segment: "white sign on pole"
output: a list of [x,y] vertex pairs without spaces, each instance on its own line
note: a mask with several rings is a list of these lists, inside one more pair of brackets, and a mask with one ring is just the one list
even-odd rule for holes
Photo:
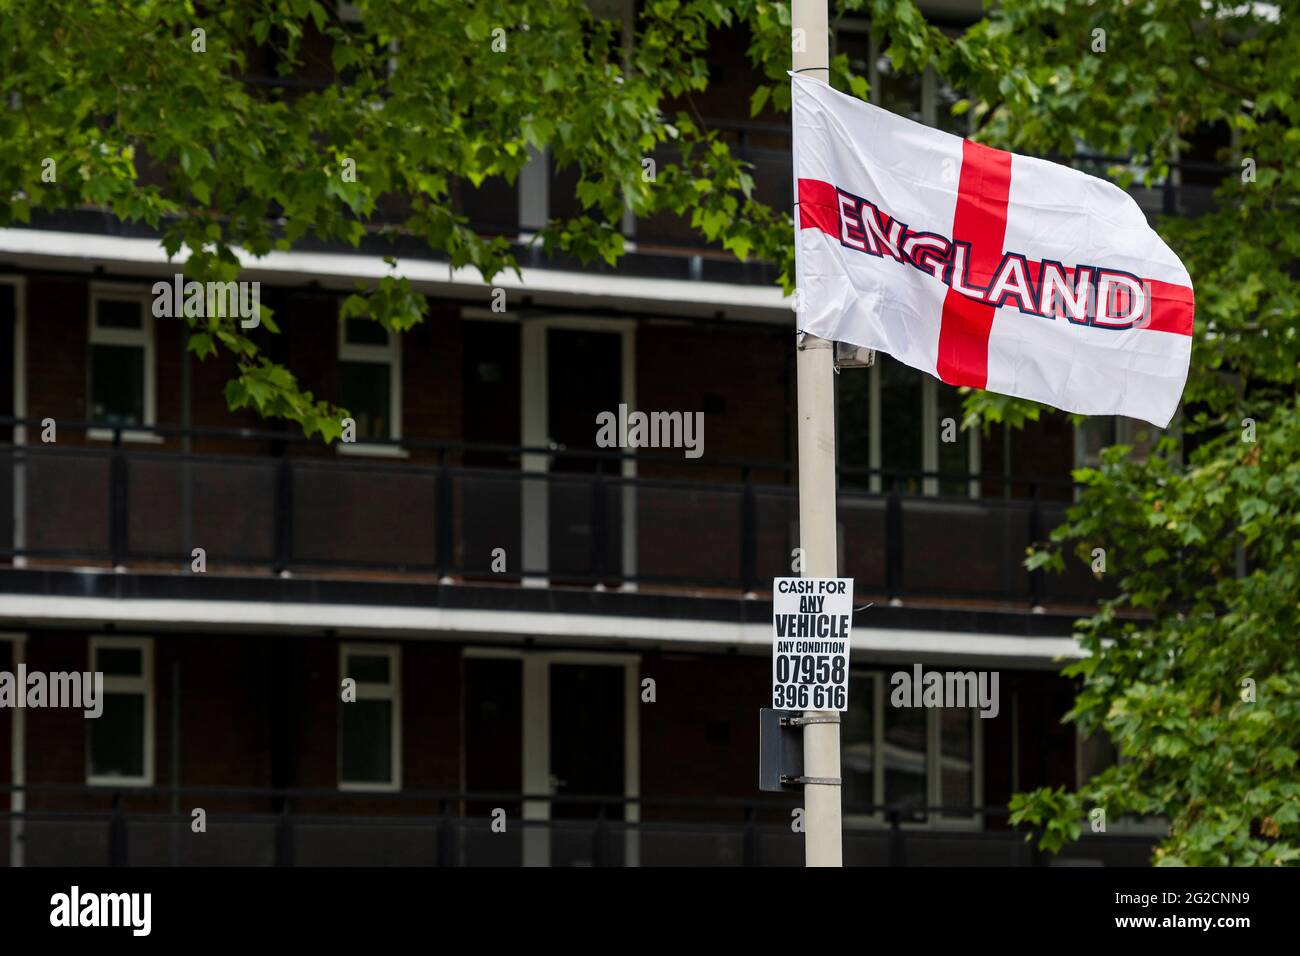
[[773,708],[786,710],[847,711],[849,651],[853,608],[853,580],[849,578],[775,578],[774,582],[773,651]]

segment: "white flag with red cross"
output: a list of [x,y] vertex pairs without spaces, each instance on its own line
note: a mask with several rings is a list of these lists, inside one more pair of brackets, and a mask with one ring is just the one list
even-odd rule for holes
[[1115,185],[1053,162],[1001,151],[901,118],[809,78],[792,75],[799,329],[819,337],[874,348],[943,381],[1039,401],[1074,413],[1136,417],[1165,428],[1178,406],[1189,368],[1194,311],[1192,282],[1182,263],[1150,226],[1132,197]]

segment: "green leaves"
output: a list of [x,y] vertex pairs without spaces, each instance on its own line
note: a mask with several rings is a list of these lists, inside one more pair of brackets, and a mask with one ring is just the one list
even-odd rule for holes
[[[1054,789],[1045,788],[1030,794],[1014,794],[1009,805],[1011,812],[1009,819],[1013,825],[1033,828],[1038,833],[1038,846],[1049,852],[1057,852],[1067,843],[1078,839],[1082,831],[1083,804],[1077,795],[1067,792],[1063,787]],[[1025,838],[1032,838],[1032,833]]]
[[[486,280],[518,267],[507,240],[475,233],[461,212],[467,189],[500,178],[513,184],[532,150],[547,149],[553,166],[577,179],[581,210],[540,230],[538,242],[547,249],[613,265],[625,252],[619,226],[626,208],[639,216],[676,215],[698,223],[712,241],[742,257],[761,255],[789,271],[790,213],[757,204],[753,175],[713,132],[676,110],[680,96],[708,86],[707,54],[718,30],[746,17],[766,25],[754,37],[765,48],[789,50],[788,9],[769,3],[692,0],[652,4],[638,20],[636,43],[624,45],[621,21],[600,18],[584,0],[511,0],[489,7],[438,0],[377,0],[364,5],[362,21],[344,23],[324,0],[284,0],[194,8],[153,0],[130,4],[56,0],[37,9],[0,11],[0,91],[20,108],[0,110],[0,175],[8,186],[0,199],[0,223],[29,221],[33,212],[90,206],[162,229],[162,246],[194,280],[238,278],[236,250],[258,257],[306,239],[357,246],[367,236],[415,237],[456,267],[475,266]],[[323,405],[260,355],[259,343],[228,320],[195,325],[188,348],[202,358],[226,351],[241,364],[229,400],[328,433],[317,414]],[[348,306],[398,331],[423,318],[425,304],[396,273],[359,291]],[[41,182],[42,158],[58,161],[57,182]],[[206,52],[192,50],[191,30],[202,28]],[[646,159],[657,163],[657,176],[642,178]]]
[[[1158,227],[1189,268],[1197,294],[1196,333],[1179,434],[1165,435],[1145,459],[1120,446],[1105,451],[1100,465],[1075,472],[1087,488],[1045,545],[1027,555],[1026,567],[1056,569],[1100,546],[1120,596],[1078,624],[1077,639],[1090,656],[1065,670],[1084,682],[1069,718],[1084,732],[1105,732],[1125,758],[1071,794],[1044,789],[1015,798],[1013,820],[1036,831],[1041,847],[1053,851],[1077,836],[1086,808],[1163,816],[1170,833],[1153,858],[1158,865],[1282,865],[1300,858],[1300,704],[1300,553],[1300,361],[1300,288],[1293,211],[1300,206],[1300,173],[1294,161],[1300,110],[1293,93],[1300,40],[1292,17],[1272,20],[1248,5],[1214,18],[1178,5],[1012,0],[990,8],[986,19],[951,41],[914,25],[914,4],[873,4],[894,61],[929,64],[964,93],[983,140],[1022,152],[1073,154],[1085,142],[1093,152],[1134,159],[1111,172],[1155,183],[1169,163],[1221,125],[1235,129],[1234,153],[1198,157],[1226,163],[1212,208],[1195,217],[1160,220]],[[965,400],[968,416],[1018,427],[1042,414],[1032,404],[976,391]],[[1096,28],[1106,29],[1106,52],[1091,49]],[[1242,158],[1249,158],[1257,177],[1243,182]]]
[[346,416],[346,409],[336,409],[327,403],[315,400],[311,392],[301,389],[293,375],[281,366],[260,357],[255,363],[241,364],[238,376],[227,383],[225,393],[226,402],[234,410],[251,406],[263,417],[282,417],[301,423],[305,436],[320,435],[325,441],[332,441],[340,436],[342,431],[342,418]]

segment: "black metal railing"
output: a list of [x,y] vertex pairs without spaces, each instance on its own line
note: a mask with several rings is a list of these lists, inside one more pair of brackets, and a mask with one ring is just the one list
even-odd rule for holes
[[[126,568],[190,570],[200,548],[208,571],[367,572],[508,581],[539,579],[566,584],[761,591],[772,577],[790,575],[798,534],[797,490],[790,464],[600,451],[424,441],[377,442],[374,456],[356,455],[286,432],[153,426],[137,428],[60,421],[57,442],[41,443],[39,422],[23,420],[26,442],[0,445],[0,501],[13,501],[13,508],[0,508],[0,556],[40,563],[91,562]],[[841,572],[856,579],[858,593],[894,597],[918,596],[1079,605],[1108,593],[1077,558],[1064,576],[1025,570],[1024,552],[1061,521],[1074,493],[1070,480],[1045,476],[842,468],[838,498]]]
[[[804,837],[791,826],[794,797],[763,800],[455,792],[356,793],[330,790],[194,787],[125,788],[35,785],[0,787],[0,795],[22,792],[27,808],[0,810],[0,861],[27,866],[101,866],[231,865],[256,866],[366,865],[467,866],[801,865]],[[1054,862],[1008,824],[1006,807],[863,805],[844,806],[844,860],[847,865],[1047,865]],[[1088,834],[1060,854],[1063,861],[1129,865],[1148,864],[1157,832]]]

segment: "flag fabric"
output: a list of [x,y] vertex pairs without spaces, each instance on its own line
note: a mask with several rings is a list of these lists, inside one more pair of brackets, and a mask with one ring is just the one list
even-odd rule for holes
[[1115,185],[1056,163],[997,150],[905,119],[792,73],[799,329],[822,338],[873,348],[944,381],[1039,401],[1074,413],[1137,417],[1164,428],[1174,414],[1186,383],[1195,304],[1190,277],[1178,258],[1154,231],[1131,196]]

